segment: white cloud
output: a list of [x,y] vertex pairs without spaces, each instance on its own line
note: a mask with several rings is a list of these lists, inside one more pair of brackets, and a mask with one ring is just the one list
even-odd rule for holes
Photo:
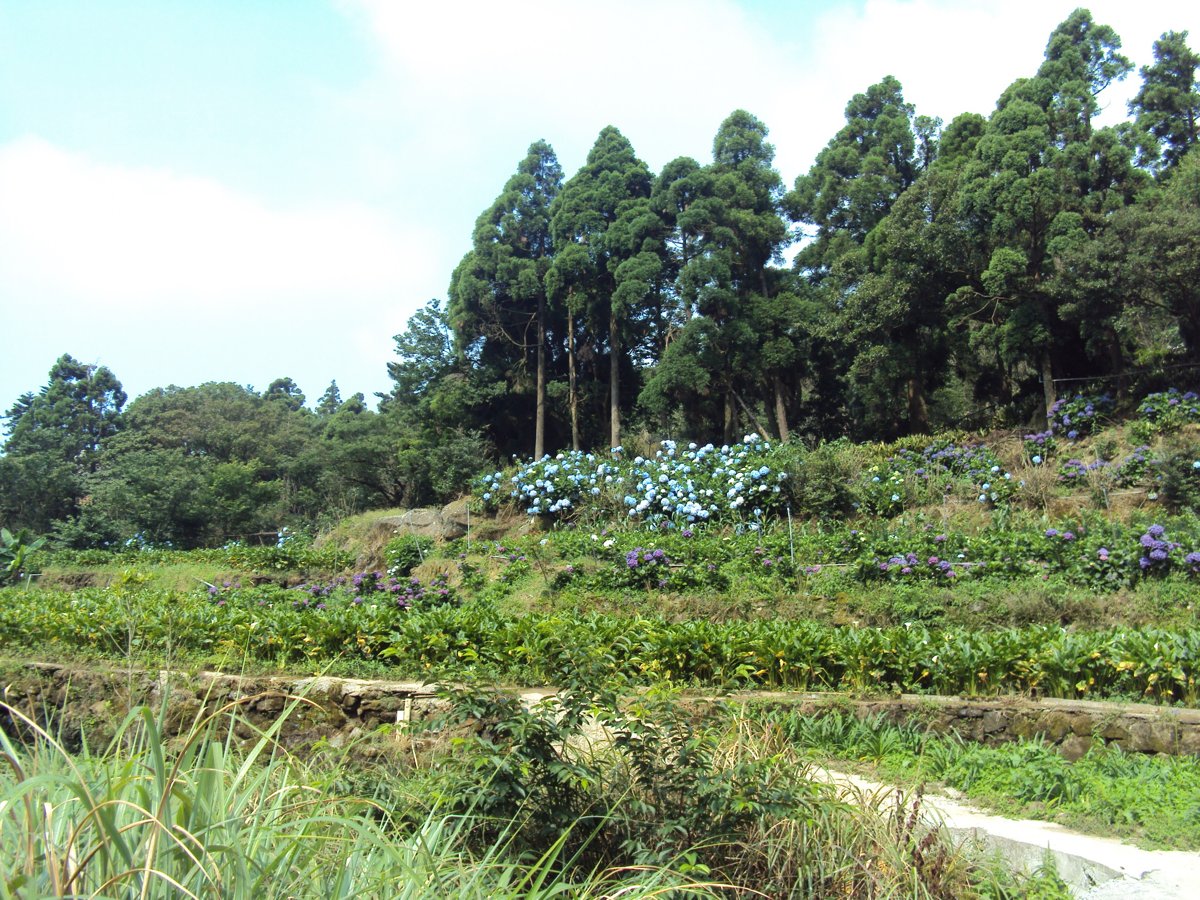
[[[1011,0],[1001,3],[965,3],[954,0],[868,0],[863,5],[832,5],[813,22],[817,36],[812,57],[796,61],[796,71],[784,78],[792,85],[804,114],[771,125],[780,152],[779,165],[788,181],[807,169],[815,155],[844,123],[843,110],[849,98],[890,73],[902,83],[905,98],[922,114],[940,116],[946,123],[964,111],[989,115],[999,95],[1014,79],[1033,75],[1040,64],[1050,32],[1079,5],[1077,0]],[[1087,4],[1097,22],[1111,25],[1123,39],[1123,52],[1134,61],[1136,70],[1123,82],[1112,86],[1099,97],[1104,108],[1099,124],[1112,124],[1126,119],[1126,102],[1141,84],[1136,67],[1152,62],[1151,45],[1163,31],[1191,28],[1194,36],[1200,36],[1200,5],[1190,2],[1167,2],[1133,5],[1123,0],[1098,0]]]
[[[383,388],[394,335],[415,308],[444,290],[459,255],[468,248],[474,218],[496,195],[532,139],[546,138],[571,176],[603,126],[616,124],[655,171],[680,154],[707,161],[716,127],[734,108],[746,108],[769,125],[782,177],[789,186],[842,124],[846,100],[891,73],[920,112],[950,119],[964,110],[987,114],[1011,80],[1035,72],[1051,29],[1068,16],[1079,0],[865,0],[843,3],[773,2],[770,19],[750,0],[642,0],[407,3],[384,0],[334,0],[361,26],[374,74],[348,93],[322,82],[320,89],[336,106],[334,140],[322,152],[296,147],[308,176],[357,191],[357,202],[286,207],[224,182],[177,169],[136,167],[98,159],[84,143],[65,148],[33,135],[0,145],[0,297],[11,325],[33,336],[6,354],[0,404],[33,386],[61,351],[102,358],[141,390],[159,384],[221,378],[264,384],[272,377],[291,374],[313,395],[334,376],[346,392]],[[1091,0],[1089,9],[1124,38],[1124,51],[1139,65],[1151,62],[1151,43],[1162,31],[1190,29],[1193,48],[1200,37],[1200,3]],[[1121,118],[1137,74],[1103,96],[1109,120]],[[207,171],[235,171],[245,148],[232,139]],[[150,353],[171,330],[187,339]],[[280,133],[293,136],[314,124],[306,120]],[[288,341],[262,340],[282,325]]]
[[[569,176],[602,126],[615,123],[654,168],[683,153],[706,161],[717,125],[733,108],[747,108],[771,127],[781,173],[790,184],[840,126],[848,98],[889,74],[896,75],[919,112],[949,120],[966,110],[988,114],[1006,85],[1037,70],[1050,31],[1078,5],[1078,0],[1011,0],[1001,3],[964,3],[959,0],[868,0],[864,3],[778,4],[775,23],[745,14],[754,4],[719,0],[613,0],[604,4],[539,0],[524,3],[466,2],[415,5],[378,0],[347,0],[363,18],[380,51],[381,76],[357,96],[364,107],[402,115],[423,132],[425,145],[446,158],[467,160],[495,153],[497,145],[512,146],[510,168],[529,139],[545,137],[555,144]],[[1088,5],[1097,21],[1113,25],[1124,40],[1124,50],[1139,65],[1151,61],[1150,44],[1164,30],[1189,28],[1200,38],[1200,5],[1188,1],[1132,5],[1124,0],[1099,0]],[[1120,121],[1138,80],[1136,74],[1101,97],[1109,109],[1103,121]]]
[[64,351],[112,367],[132,395],[166,384],[227,380],[264,386],[273,378],[289,374],[314,396],[335,376],[346,393],[384,389],[392,341],[413,309],[428,299],[430,284],[442,284],[454,262],[434,231],[361,205],[278,208],[214,180],[175,172],[101,163],[36,137],[25,137],[0,146],[0,288],[7,328],[24,339],[9,346],[0,375],[0,407],[38,384],[54,359]]
[[[886,74],[894,74],[904,86],[906,99],[917,104],[919,111],[943,117],[947,121],[963,111],[990,113],[999,94],[1016,78],[1035,74],[1051,31],[1079,5],[1075,0],[1013,0],[1003,3],[963,3],[950,0],[868,0],[861,8],[835,7],[822,16],[817,27],[827,38],[819,43],[823,50],[810,66],[815,73],[832,72],[847,97]],[[1125,0],[1097,0],[1087,4],[1096,22],[1113,26],[1123,41],[1122,51],[1138,65],[1152,62],[1152,43],[1163,31],[1200,27],[1200,6],[1192,2],[1165,2],[1131,5]],[[1100,97],[1109,110],[1105,118],[1117,122],[1125,117],[1125,102],[1136,90],[1140,80],[1136,72]],[[856,74],[862,82],[857,88],[852,84]]]
[[[539,136],[552,141],[569,171],[579,165],[599,130],[610,123],[619,127],[654,168],[683,153],[706,158],[717,126],[731,110],[745,105],[755,112],[787,63],[780,48],[734,4],[720,0],[615,0],[601,4],[566,3],[537,0],[520,4],[484,3],[399,4],[380,0],[358,0],[352,5],[363,17],[380,50],[381,80],[365,86],[357,98],[368,108],[396,110],[418,123],[438,152],[453,155],[495,151],[497,143],[511,143],[520,149]],[[520,155],[504,162],[510,168]]]
[[34,137],[25,137],[0,148],[0,284],[36,286],[37,292],[120,309],[147,309],[173,303],[202,304],[211,312],[234,312],[247,304],[279,306],[317,297],[340,301],[359,295],[378,296],[400,292],[406,283],[427,277],[432,255],[420,232],[404,230],[374,211],[354,206],[294,210],[276,209],[212,180],[164,170],[149,170],[99,163]]

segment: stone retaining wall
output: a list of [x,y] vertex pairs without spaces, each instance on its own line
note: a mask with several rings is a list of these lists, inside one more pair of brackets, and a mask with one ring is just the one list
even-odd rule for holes
[[[167,734],[186,733],[204,711],[236,703],[245,737],[273,725],[285,710],[289,711],[278,738],[287,745],[300,745],[321,739],[339,743],[387,725],[428,716],[441,705],[434,685],[419,682],[375,681],[327,677],[250,677],[211,672],[190,673],[71,667],[49,663],[0,661],[0,685],[4,702],[40,722],[53,717],[57,733],[72,744],[84,728],[93,744],[106,740],[133,706],[165,707]],[[1013,698],[967,698],[911,695],[857,699],[836,693],[743,692],[719,699],[755,707],[783,707],[813,714],[841,709],[862,717],[878,714],[895,723],[916,723],[938,731],[953,731],[970,740],[992,744],[1039,736],[1056,745],[1069,760],[1082,756],[1097,738],[1132,753],[1200,754],[1200,710],[1122,703]],[[0,711],[0,727],[13,728],[12,716]],[[553,692],[543,690],[525,695],[533,701]],[[689,701],[702,703],[717,699],[691,696]]]
[[[428,715],[438,704],[432,686],[419,682],[368,681],[342,678],[250,677],[211,672],[185,673],[71,667],[34,662],[0,665],[1,700],[40,723],[53,722],[54,733],[70,746],[76,743],[82,730],[93,745],[108,740],[132,707],[144,705],[154,710],[165,709],[164,736],[187,734],[202,717],[224,707],[237,710],[235,730],[246,739],[272,726],[287,711],[277,739],[288,747],[324,740],[339,744],[385,725]],[[13,728],[12,716],[0,710],[0,727]]]
[[880,698],[853,698],[831,694],[747,693],[737,697],[755,705],[778,705],[813,714],[841,708],[861,717],[880,715],[892,723],[916,723],[936,731],[953,731],[969,740],[992,745],[1038,736],[1058,747],[1064,757],[1073,760],[1085,754],[1095,739],[1118,745],[1129,753],[1200,754],[1200,710],[1125,703],[1005,697],[993,698],[968,698],[916,695]]

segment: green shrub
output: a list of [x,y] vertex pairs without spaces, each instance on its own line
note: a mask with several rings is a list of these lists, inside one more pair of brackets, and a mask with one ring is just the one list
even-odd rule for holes
[[860,514],[888,518],[901,512],[905,506],[906,485],[903,473],[884,465],[871,465],[853,485],[854,507]]
[[396,577],[403,577],[408,575],[423,562],[433,549],[433,540],[427,537],[413,534],[405,534],[389,540],[384,549],[384,559],[388,573]]
[[1189,512],[1200,515],[1200,459],[1194,453],[1176,453],[1164,460],[1160,467],[1161,478],[1159,494],[1160,498],[1169,509],[1175,512]]
[[796,454],[795,458],[788,460],[785,470],[788,476],[783,486],[785,495],[795,515],[824,519],[835,519],[850,514],[854,507],[855,497],[850,488],[857,468],[852,457],[853,446],[844,441],[821,444],[809,451]]
[[39,550],[45,542],[43,538],[34,539],[30,533],[24,530],[20,530],[14,534],[4,527],[0,532],[0,585],[17,582],[24,572],[30,555]]

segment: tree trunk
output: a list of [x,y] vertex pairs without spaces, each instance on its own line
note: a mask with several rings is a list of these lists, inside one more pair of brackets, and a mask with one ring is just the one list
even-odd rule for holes
[[1112,327],[1107,329],[1108,338],[1106,339],[1110,370],[1116,377],[1116,395],[1118,399],[1123,399],[1126,394],[1126,375],[1122,358],[1120,339]]
[[546,395],[545,372],[545,296],[539,293],[537,317],[536,396],[534,459],[541,459],[545,452],[545,401]]
[[1175,315],[1175,319],[1185,350],[1185,358],[1194,361],[1200,361],[1200,304],[1192,303],[1178,303],[1172,305],[1172,311]]
[[569,408],[571,424],[572,444],[572,449],[576,451],[581,449],[578,418],[578,403],[576,381],[576,369],[574,323],[573,316],[568,310],[568,364],[569,386]]
[[910,434],[928,434],[930,429],[927,406],[918,377],[914,376],[908,379],[907,386]]
[[619,325],[616,309],[612,309],[610,313],[610,378],[609,382],[610,406],[610,447],[620,447],[620,346],[618,329]]
[[754,412],[740,395],[735,390],[733,393],[734,398],[740,406],[745,414],[752,424],[757,434],[764,438],[770,439],[770,435],[758,419]]
[[732,444],[734,440],[734,431],[736,419],[736,413],[732,388],[726,390],[725,395],[724,408],[723,439],[725,444]]
[[775,409],[775,414],[780,441],[785,443],[789,441],[789,430],[787,418],[783,383],[779,375],[775,374],[773,378]]
[[1043,385],[1046,421],[1050,423],[1050,411],[1057,399],[1053,376],[1053,367],[1052,358],[1048,350],[1043,350],[1041,357],[1041,374]]

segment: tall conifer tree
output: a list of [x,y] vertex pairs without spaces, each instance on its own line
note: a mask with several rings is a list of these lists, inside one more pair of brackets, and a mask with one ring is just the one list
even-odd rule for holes
[[449,318],[461,348],[475,343],[480,363],[503,367],[511,388],[522,382],[532,356],[534,375],[534,457],[545,454],[547,360],[546,353],[547,308],[545,279],[553,254],[549,210],[562,185],[561,168],[551,147],[542,140],[531,145],[528,152],[495,201],[477,220],[472,248],[456,268],[449,291]]
[[[566,182],[554,205],[551,228],[558,254],[551,280],[559,294],[573,298],[571,303],[604,331],[608,346],[609,366],[608,399],[610,446],[620,445],[623,337],[630,305],[643,284],[656,278],[651,261],[646,256],[635,262],[642,252],[639,242],[629,240],[627,229],[612,229],[622,216],[639,215],[650,195],[652,176],[646,164],[636,157],[632,146],[619,130],[611,126],[602,129],[581,170]],[[574,410],[578,399],[572,394],[571,403]],[[623,284],[630,285],[624,290],[617,290]]]

